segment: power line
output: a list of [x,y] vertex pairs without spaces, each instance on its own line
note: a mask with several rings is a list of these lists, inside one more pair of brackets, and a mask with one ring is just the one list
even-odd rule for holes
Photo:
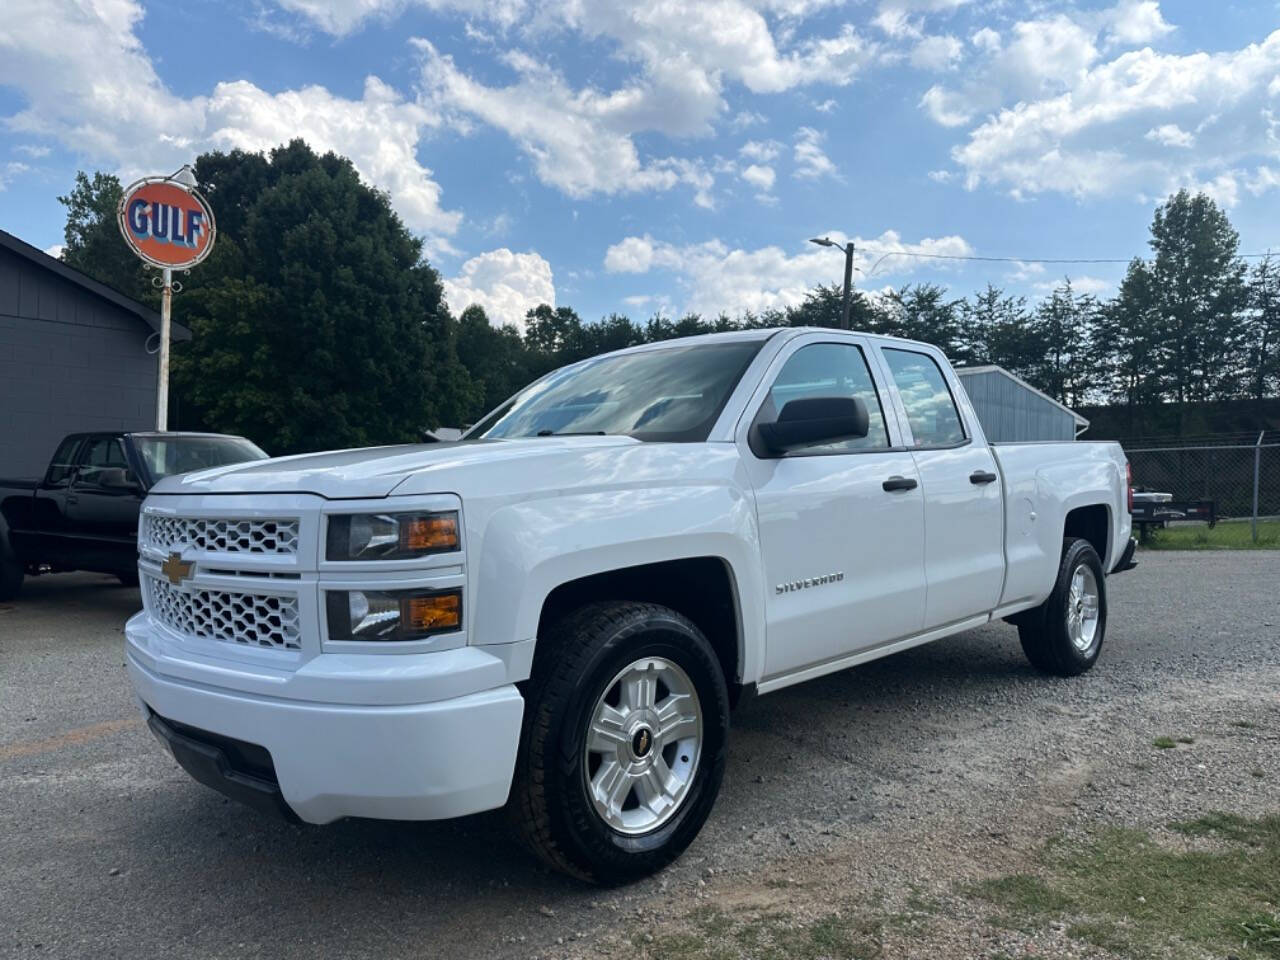
[[[1127,264],[1138,258],[1046,258],[935,254],[907,251],[892,251],[882,255],[865,275],[869,277],[886,258],[898,256],[942,260],[1013,263],[1018,264],[1067,264]],[[1270,250],[1266,253],[1237,254],[1237,259],[1263,259],[1273,255]]]

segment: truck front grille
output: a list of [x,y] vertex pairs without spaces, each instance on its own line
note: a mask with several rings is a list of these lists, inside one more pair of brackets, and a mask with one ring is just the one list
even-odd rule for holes
[[300,524],[297,518],[257,519],[174,517],[146,513],[143,518],[142,544],[162,550],[190,548],[203,551],[239,554],[260,554],[293,556],[297,554]]
[[162,579],[149,575],[144,575],[148,611],[153,618],[176,632],[201,639],[271,649],[297,651],[301,649],[301,629],[297,597],[199,588],[179,589]]

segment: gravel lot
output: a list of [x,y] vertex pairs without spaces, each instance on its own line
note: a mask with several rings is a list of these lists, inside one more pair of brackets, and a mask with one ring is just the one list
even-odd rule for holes
[[[138,594],[100,576],[76,575],[31,580],[20,602],[0,606],[0,956],[104,957],[546,957],[636,954],[630,945],[686,928],[701,906],[807,915],[835,902],[874,904],[892,918],[877,947],[887,957],[1073,956],[1070,942],[1002,927],[960,903],[917,930],[910,903],[950,896],[958,885],[1017,868],[1049,837],[1103,822],[1151,827],[1216,809],[1252,815],[1280,810],[1280,553],[1144,553],[1139,570],[1111,580],[1109,642],[1095,671],[1073,680],[1044,679],[1025,665],[1012,627],[992,626],[757,700],[737,714],[724,790],[710,823],[682,860],[658,877],[618,890],[591,889],[543,870],[509,842],[499,814],[437,824],[346,822],[319,829],[266,820],[191,782],[152,740],[137,715],[123,666],[122,623],[139,605]],[[1159,735],[1195,740],[1166,751],[1151,746]]]

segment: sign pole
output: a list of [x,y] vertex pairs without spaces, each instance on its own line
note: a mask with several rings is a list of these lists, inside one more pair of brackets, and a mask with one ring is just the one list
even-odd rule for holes
[[172,279],[172,269],[164,266],[162,274],[163,278],[161,309],[161,325],[159,359],[159,375],[158,379],[156,427],[157,431],[167,431],[170,360]]
[[197,189],[196,175],[190,165],[185,165],[169,177],[146,177],[135,182],[124,191],[117,209],[118,226],[126,243],[143,261],[162,270],[161,322],[156,402],[156,430],[168,431],[172,294],[182,289],[182,284],[173,284],[173,269],[188,270],[206,258],[211,252],[216,234],[213,212]]

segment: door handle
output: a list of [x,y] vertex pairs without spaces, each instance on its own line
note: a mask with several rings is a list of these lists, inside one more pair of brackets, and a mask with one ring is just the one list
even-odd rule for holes
[[884,481],[881,485],[885,491],[913,490],[918,486],[916,479],[895,475]]
[[978,470],[972,473],[969,478],[971,483],[976,484],[986,484],[994,482],[999,478],[996,473]]

